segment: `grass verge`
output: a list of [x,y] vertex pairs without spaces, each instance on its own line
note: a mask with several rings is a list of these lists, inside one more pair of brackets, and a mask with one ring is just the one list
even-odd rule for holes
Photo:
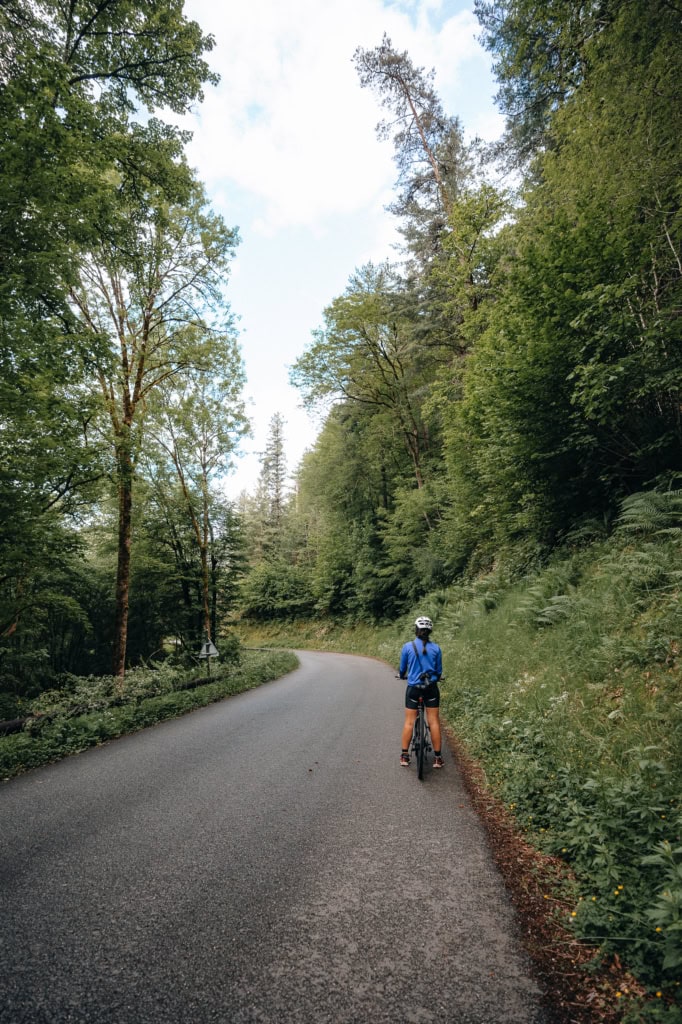
[[241,655],[240,663],[215,669],[212,678],[165,668],[128,673],[122,690],[110,679],[74,680],[73,686],[65,690],[45,692],[27,710],[36,715],[23,731],[0,738],[0,778],[6,780],[21,773],[110,740],[218,701],[280,677],[295,668],[298,663],[294,654],[284,651],[257,652],[247,651]]

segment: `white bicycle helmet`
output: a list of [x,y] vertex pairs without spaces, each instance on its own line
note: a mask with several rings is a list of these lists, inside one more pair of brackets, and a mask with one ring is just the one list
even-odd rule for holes
[[418,616],[414,624],[416,629],[420,630],[422,629],[433,630],[433,624],[431,619],[425,616]]

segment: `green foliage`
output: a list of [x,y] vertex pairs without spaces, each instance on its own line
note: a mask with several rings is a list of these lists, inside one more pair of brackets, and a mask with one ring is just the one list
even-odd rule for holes
[[276,412],[270,421],[268,441],[262,459],[262,468],[260,482],[266,502],[264,540],[263,547],[265,552],[282,550],[283,526],[285,512],[285,493],[287,478],[287,471],[284,438],[284,421],[282,415]]
[[0,29],[3,47],[3,87],[0,93],[0,150],[3,168],[0,225],[1,308],[14,343],[31,339],[22,336],[22,315],[30,311],[38,320],[61,307],[77,247],[87,241],[114,234],[122,225],[117,213],[117,175],[110,174],[113,167],[125,178],[120,194],[137,190],[143,181],[163,183],[167,195],[178,197],[190,178],[180,160],[183,132],[143,115],[144,125],[131,123],[138,103],[146,114],[164,105],[183,113],[201,96],[202,83],[214,78],[202,56],[214,43],[193,23],[184,18],[179,0],[165,0],[160,4],[94,4],[88,0],[78,0],[67,7],[51,2],[29,7],[11,0],[2,6]]
[[588,58],[587,49],[590,40],[608,24],[618,6],[615,0],[606,0],[598,4],[576,3],[571,0],[555,0],[541,5],[532,0],[503,0],[499,2],[475,0],[475,11],[484,30],[483,40],[495,59],[494,68],[500,87],[497,99],[507,118],[507,144],[512,143],[518,159],[525,160],[545,143],[553,113],[582,82]]
[[383,514],[380,535],[386,562],[383,572],[392,582],[395,595],[402,602],[413,603],[419,595],[431,591],[446,581],[447,577],[443,557],[441,541],[438,530],[444,498],[441,486],[427,483],[421,488],[397,489],[394,496],[394,504],[390,511]]
[[[493,303],[481,318],[465,318],[462,330],[473,342],[457,388],[451,388],[445,452],[454,499],[448,516],[461,553],[494,552],[508,544],[536,542],[550,548],[581,521],[609,519],[619,498],[677,474],[680,468],[679,381],[682,377],[676,327],[682,283],[679,150],[675,141],[680,118],[678,22],[670,5],[602,5],[600,14],[560,2],[541,10],[536,3],[478,4],[493,50],[500,55],[503,84],[516,104],[524,95],[529,106],[517,109],[516,128],[531,135],[539,128],[549,142],[538,156],[513,223],[499,233]],[[451,283],[462,288],[453,267]]]
[[394,436],[387,418],[369,411],[365,406],[348,403],[334,407],[312,451],[304,458],[299,476],[297,514],[304,521],[303,542],[297,557],[309,568],[312,592],[318,609],[322,614],[342,615],[352,613],[380,617],[394,608],[398,567],[393,565],[384,553],[381,536],[386,511],[391,504],[395,478],[409,465],[402,445],[396,450],[389,445]]
[[[679,103],[675,14],[668,5],[655,3],[645,17],[638,5],[606,5],[599,15],[558,2],[547,11],[521,3],[479,6],[493,49],[501,58],[509,95],[528,97],[529,134],[539,127],[546,142],[516,211],[486,183],[473,181],[459,189],[429,260],[413,264],[406,280],[356,282],[327,309],[325,330],[297,365],[298,382],[312,399],[332,395],[376,407],[383,398],[382,359],[404,370],[397,388],[393,376],[384,437],[392,448],[400,435],[413,462],[418,486],[444,478],[435,555],[450,580],[461,570],[479,571],[511,547],[542,555],[587,521],[610,523],[619,498],[679,472],[679,346],[674,338],[682,286],[679,205],[679,150],[676,143]],[[400,514],[391,522],[407,479],[389,479],[389,500],[379,507],[385,538],[393,538],[391,553],[400,559]],[[388,43],[383,51],[362,52],[368,84],[386,81],[386,103],[393,103],[392,52]],[[381,545],[376,569],[391,574]],[[409,410],[415,430],[405,429]]]
[[658,844],[655,853],[642,858],[642,865],[663,868],[664,877],[654,905],[648,912],[647,917],[657,933],[662,935],[664,943],[663,971],[679,971],[682,967],[682,848],[679,844],[674,846],[669,841],[665,840]]
[[210,680],[196,671],[190,674],[164,666],[128,673],[123,691],[119,682],[111,677],[98,679],[72,679],[65,689],[43,694],[29,709],[34,712],[42,712],[44,717],[34,718],[23,732],[0,738],[0,778],[7,778],[117,737],[179,715],[259,685],[292,670],[298,664],[295,655],[285,652],[243,652],[238,665],[234,663],[235,644],[232,640],[232,664],[224,667],[216,666]]
[[622,502],[622,510],[617,522],[623,530],[646,534],[666,534],[678,536],[682,533],[682,490],[675,491],[648,491],[631,495]]
[[[457,632],[444,639],[448,683],[444,711],[473,753],[484,761],[488,778],[535,843],[568,861],[577,878],[578,900],[570,922],[579,936],[599,946],[605,956],[615,953],[648,985],[675,995],[679,966],[670,950],[679,948],[677,854],[662,862],[662,850],[679,846],[682,780],[682,714],[678,636],[682,627],[679,598],[680,551],[672,542],[644,543],[637,549],[617,539],[562,559],[497,597],[494,606],[482,615],[473,596],[463,595],[457,615]],[[448,629],[444,611],[436,615],[436,627]],[[641,865],[666,867],[667,879]],[[655,565],[655,570],[643,579],[642,565]]]
[[422,414],[420,392],[427,380],[433,362],[439,358],[439,351],[427,353],[418,346],[413,324],[415,310],[410,308],[409,297],[401,290],[401,280],[395,268],[388,264],[377,267],[370,263],[353,274],[344,294],[336,298],[324,312],[325,328],[314,332],[314,342],[296,362],[291,373],[291,382],[302,391],[306,403],[311,406],[331,400],[341,400],[347,405],[364,406],[392,431],[394,442],[402,443],[419,487],[424,482],[431,443],[429,425]]
[[0,606],[11,625],[0,639],[0,692],[11,694],[15,700],[33,697],[44,687],[49,687],[60,673],[85,673],[101,670],[100,651],[102,620],[111,614],[110,585],[104,568],[87,559],[83,537],[71,531],[60,530],[53,525],[50,533],[32,534],[36,544],[20,575],[7,577],[0,588]]
[[287,618],[310,613],[314,605],[309,573],[302,567],[283,560],[272,560],[255,565],[245,577],[241,585],[241,606],[243,614],[256,619]]
[[288,477],[284,428],[285,422],[280,413],[275,413],[270,421],[268,437],[265,450],[261,455],[261,468],[255,494],[242,496],[242,509],[249,536],[249,556],[252,563],[258,562],[269,556],[284,558],[292,556],[297,547],[297,531],[305,535],[305,528],[297,519],[293,509],[294,499],[288,491]]
[[[132,569],[128,639],[128,660],[131,665],[165,656],[190,660],[200,648],[204,635],[203,572],[200,549],[184,495],[176,480],[156,469],[151,475],[151,480],[138,480],[139,503],[134,528],[136,543]],[[212,620],[210,634],[216,645],[222,632],[222,623],[234,604],[244,561],[241,521],[232,505],[213,494],[209,503],[209,537],[207,547],[209,606]],[[100,630],[107,629],[110,643],[112,616],[111,601],[107,610],[108,618],[100,623]],[[191,497],[201,510],[203,497],[192,490]],[[98,670],[105,673],[111,665],[105,661]],[[99,548],[98,559],[105,560],[105,551]]]
[[[58,671],[100,669],[102,648],[113,639],[93,620],[110,612],[110,592],[101,586],[99,567],[77,560],[75,534],[100,500],[106,501],[106,478],[114,468],[131,477],[130,455],[137,442],[125,407],[111,431],[117,437],[113,452],[106,442],[106,414],[116,414],[114,396],[124,365],[106,345],[107,302],[85,301],[96,289],[94,267],[107,268],[112,292],[129,300],[127,331],[140,340],[140,304],[146,313],[146,378],[138,347],[133,369],[143,371],[127,395],[133,406],[148,397],[150,382],[159,383],[180,367],[216,364],[219,347],[207,352],[196,327],[221,294],[201,260],[220,264],[220,287],[236,236],[204,209],[203,196],[182,156],[188,135],[150,115],[164,107],[183,114],[202,96],[202,83],[216,80],[202,56],[214,43],[183,15],[180,2],[97,4],[83,0],[65,6],[49,2],[29,5],[10,0],[0,11],[0,35],[3,53],[0,96],[0,156],[4,172],[0,186],[0,407],[0,564],[0,657],[8,687],[23,696],[47,685]],[[156,303],[140,300],[151,265],[157,282]],[[174,247],[173,267],[163,266],[163,240]],[[113,386],[102,397],[96,367]],[[153,639],[138,637],[138,650]],[[194,288],[191,303],[187,299],[190,279]],[[87,570],[97,578],[90,588]]]

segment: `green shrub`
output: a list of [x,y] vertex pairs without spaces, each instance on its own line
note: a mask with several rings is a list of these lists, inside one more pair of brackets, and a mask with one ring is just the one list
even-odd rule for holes
[[225,666],[215,670],[215,676],[210,679],[197,673],[183,673],[163,665],[156,669],[144,669],[128,673],[122,692],[112,677],[78,680],[71,693],[62,690],[43,693],[33,703],[32,710],[43,714],[29,721],[24,731],[0,738],[0,778],[5,779],[108,740],[134,731],[254,687],[291,671],[298,663],[293,653],[281,652],[245,652],[239,665]]
[[278,558],[268,562],[263,562],[253,567],[241,583],[241,605],[244,616],[258,620],[287,619],[312,613],[315,602],[312,592],[312,585],[308,570]]

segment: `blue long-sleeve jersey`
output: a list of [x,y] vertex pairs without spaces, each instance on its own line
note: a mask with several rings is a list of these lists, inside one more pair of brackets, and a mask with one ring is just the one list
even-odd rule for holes
[[442,653],[440,647],[434,642],[430,640],[425,642],[417,638],[413,641],[405,643],[402,649],[399,670],[400,678],[407,678],[408,685],[414,685],[420,683],[420,674],[428,671],[431,681],[436,681],[442,676]]

